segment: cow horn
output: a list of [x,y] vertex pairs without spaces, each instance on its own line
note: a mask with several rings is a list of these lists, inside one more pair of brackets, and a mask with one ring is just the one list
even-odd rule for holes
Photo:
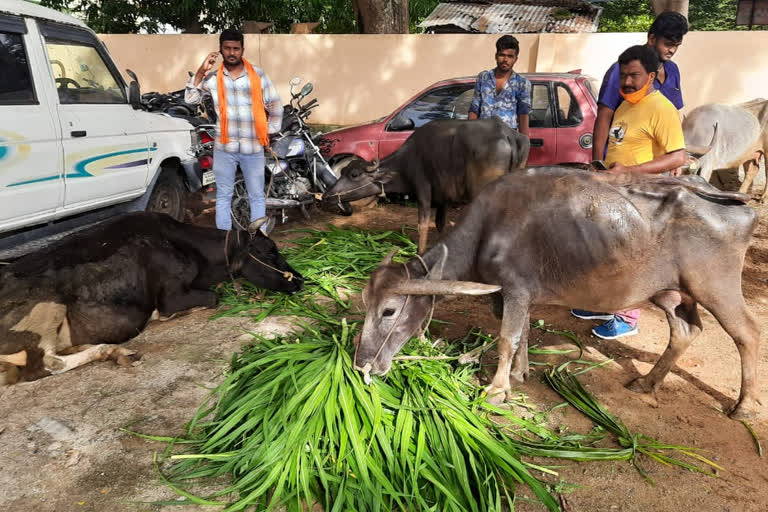
[[248,225],[247,230],[250,235],[255,235],[261,226],[266,222],[268,218],[266,215],[262,217],[257,219],[252,222]]
[[392,291],[397,294],[404,295],[485,295],[500,291],[502,287],[498,285],[493,285],[468,281],[460,281],[413,279],[404,282],[396,286]]
[[710,151],[714,146],[718,130],[718,123],[714,123],[714,129],[712,138],[708,146],[700,146],[686,145],[686,151],[691,154],[697,157],[701,157]]
[[366,166],[366,172],[369,173],[375,172],[378,168],[380,163],[378,159],[374,158],[370,165]]

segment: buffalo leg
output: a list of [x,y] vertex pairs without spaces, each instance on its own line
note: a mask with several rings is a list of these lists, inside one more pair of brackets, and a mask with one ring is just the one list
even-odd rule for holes
[[755,158],[746,161],[743,165],[745,173],[745,177],[743,182],[740,187],[739,192],[742,193],[748,194],[754,179],[759,171],[759,158],[760,154],[758,153]]
[[84,365],[94,361],[105,360],[111,357],[116,357],[120,355],[129,356],[136,353],[131,350],[111,344],[100,344],[98,345],[92,345],[74,354],[66,355],[46,354],[43,359],[46,371],[47,370],[53,374],[59,374]]
[[418,235],[419,233],[418,250],[419,254],[422,254],[426,251],[427,247],[429,224],[431,216],[431,196],[419,198],[418,215]]
[[445,226],[446,222],[446,205],[439,205],[436,207],[435,220],[435,224],[438,231],[442,232]]
[[649,373],[630,382],[627,387],[636,392],[649,392],[658,390],[666,376],[676,362],[702,330],[702,325],[698,314],[697,305],[690,297],[684,296],[678,291],[665,291],[655,296],[652,301],[662,309],[666,314],[670,329],[670,338],[669,343],[663,354]]
[[765,203],[768,196],[768,159],[764,152],[760,155],[762,156],[765,181],[764,185],[764,189],[760,201],[761,203]]
[[[757,371],[760,331],[758,323],[747,308],[740,288],[732,291],[720,290],[710,295],[710,301],[702,303],[718,321],[723,328],[734,340],[740,355],[742,372],[740,393],[737,403],[730,413],[732,419],[745,419],[754,417],[760,403],[757,393]],[[740,283],[740,279],[735,279],[731,282]]]
[[[523,301],[518,298],[504,297],[503,315],[498,345],[498,364],[496,373],[491,383],[486,389],[489,402],[498,404],[504,401],[510,391],[510,374],[513,360],[520,349],[525,346],[527,351],[527,339],[523,341],[527,334],[529,327],[529,305],[527,301]],[[519,373],[521,368],[517,368],[519,360],[515,360],[517,369]]]
[[162,316],[168,316],[172,314],[199,306],[214,307],[217,302],[217,296],[214,292],[206,290],[183,290],[180,286],[164,290],[159,299],[157,309]]

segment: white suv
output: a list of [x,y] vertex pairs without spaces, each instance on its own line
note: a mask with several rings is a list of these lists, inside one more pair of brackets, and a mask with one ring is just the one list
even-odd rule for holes
[[128,86],[97,35],[76,18],[21,0],[0,0],[0,250],[86,222],[91,222],[122,212],[148,209],[167,213],[179,219],[183,216],[185,185],[190,189],[199,188],[199,168],[194,152],[197,136],[188,122],[165,115],[141,111],[138,84],[133,82]]

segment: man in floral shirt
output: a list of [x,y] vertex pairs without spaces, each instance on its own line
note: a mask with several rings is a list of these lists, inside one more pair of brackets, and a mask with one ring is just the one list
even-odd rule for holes
[[531,108],[531,83],[526,79],[513,71],[513,67],[519,56],[519,42],[514,36],[504,35],[496,41],[496,68],[482,72],[477,76],[473,100],[470,107],[468,119],[488,119],[495,115],[499,117],[512,128],[527,136],[529,135],[529,115]]

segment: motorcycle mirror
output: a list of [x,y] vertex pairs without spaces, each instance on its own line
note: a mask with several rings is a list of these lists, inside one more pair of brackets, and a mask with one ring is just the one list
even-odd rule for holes
[[296,86],[301,83],[301,78],[297,76],[294,76],[289,82],[290,85],[292,86]]
[[313,86],[312,83],[306,83],[300,92],[300,96],[305,97],[310,94],[313,90]]

